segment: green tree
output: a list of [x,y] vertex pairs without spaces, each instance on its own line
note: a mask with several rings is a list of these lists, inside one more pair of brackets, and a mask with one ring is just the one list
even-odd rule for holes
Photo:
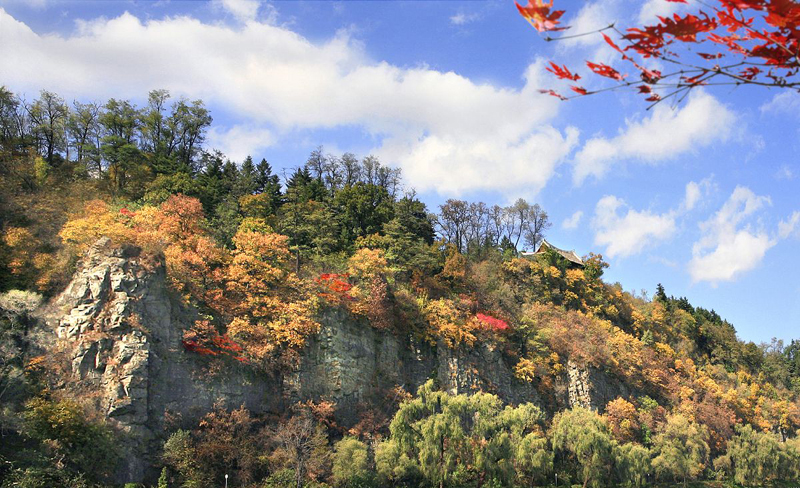
[[527,404],[516,407],[505,406],[496,396],[485,393],[451,395],[445,392],[435,390],[431,380],[420,388],[416,397],[402,404],[390,425],[391,440],[380,448],[377,462],[379,472],[391,478],[413,477],[417,469],[431,486],[462,486],[470,481],[480,485],[491,482],[509,485],[518,476],[517,469],[521,469],[522,476],[530,475],[530,470],[549,467],[549,460],[540,430],[541,413],[537,407]]
[[386,190],[379,186],[370,184],[358,183],[354,186],[344,188],[337,192],[332,203],[339,220],[342,238],[345,243],[354,243],[357,238],[369,235],[381,231],[384,224],[393,218],[393,203]]
[[773,480],[781,474],[779,471],[781,454],[779,441],[774,434],[756,431],[749,425],[736,425],[736,434],[728,443],[727,453],[732,463],[734,478],[736,482],[746,486],[751,486]]
[[84,473],[95,479],[101,479],[109,474],[117,459],[114,440],[110,429],[102,424],[90,421],[83,410],[76,403],[66,400],[56,401],[38,397],[28,401],[24,414],[25,430],[28,436],[48,446],[52,456],[64,463],[75,472]]
[[640,445],[632,443],[626,443],[626,444],[614,446],[614,458],[618,481],[627,486],[640,487],[645,486],[652,469],[651,460],[651,455],[649,449]]
[[69,113],[68,107],[62,98],[56,94],[42,89],[39,99],[34,101],[32,105],[27,108],[33,130],[41,153],[51,165],[56,166],[58,162],[54,157],[57,153],[66,149],[66,125]]
[[367,481],[370,473],[369,466],[369,455],[367,445],[353,437],[345,437],[334,445],[332,473],[337,486],[354,487]]
[[169,476],[168,469],[167,467],[163,467],[157,482],[157,488],[169,488]]
[[583,481],[583,486],[602,486],[607,478],[612,460],[612,439],[606,423],[598,414],[582,407],[575,407],[557,414],[553,421],[552,434],[552,442],[557,455],[561,456],[567,460],[568,464],[575,462],[579,476]]
[[707,465],[709,456],[708,433],[706,427],[692,422],[682,415],[676,414],[668,417],[664,430],[655,436],[653,443],[653,452],[655,456],[652,462],[658,476],[681,480],[694,479],[702,473]]
[[277,209],[283,201],[281,187],[278,175],[273,174],[271,165],[263,158],[256,167],[256,175],[255,179],[256,185],[255,193],[264,194],[268,195],[273,209]]
[[102,165],[100,151],[100,126],[99,122],[100,108],[96,103],[81,103],[76,101],[73,105],[75,109],[70,112],[67,123],[67,128],[70,139],[69,144],[76,149],[76,161],[80,164],[84,164],[88,168],[93,168],[95,176],[100,176],[102,172]]
[[281,206],[276,227],[277,231],[290,237],[290,248],[295,257],[295,272],[299,273],[301,264],[307,255],[327,255],[338,249],[340,242],[338,238],[339,234],[336,219],[326,204],[313,200],[304,200],[297,195],[298,188],[290,188],[287,192],[287,202]]
[[165,464],[178,474],[179,486],[183,488],[205,488],[210,486],[211,481],[207,470],[203,469],[197,456],[197,452],[189,431],[179,430],[170,436],[164,445],[162,457]]
[[165,155],[170,156],[174,155],[185,168],[189,169],[193,168],[195,156],[199,153],[205,138],[205,132],[210,125],[213,119],[201,100],[195,100],[190,103],[186,100],[180,100],[172,106],[172,111],[167,120],[167,130],[170,136],[170,141]]

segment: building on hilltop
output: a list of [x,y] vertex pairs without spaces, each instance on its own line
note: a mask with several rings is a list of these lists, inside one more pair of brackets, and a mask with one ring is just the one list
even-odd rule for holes
[[566,260],[571,263],[572,266],[582,268],[586,265],[581,258],[576,254],[574,250],[567,251],[556,247],[543,239],[538,248],[535,252],[525,252],[521,253],[523,257],[535,257],[543,254],[550,250],[555,252]]

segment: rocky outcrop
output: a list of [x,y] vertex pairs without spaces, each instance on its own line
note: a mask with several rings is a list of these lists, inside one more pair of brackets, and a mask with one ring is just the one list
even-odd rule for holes
[[631,390],[623,383],[602,370],[595,367],[580,365],[572,360],[568,360],[566,369],[567,381],[568,403],[569,407],[579,406],[597,411],[602,413],[607,403],[619,397],[630,398]]
[[[444,389],[453,393],[493,392],[509,403],[540,402],[539,394],[530,384],[518,381],[502,352],[489,343],[455,350],[376,329],[340,310],[328,310],[321,316],[322,331],[309,342],[295,371],[274,375],[258,374],[243,366],[233,366],[219,375],[204,375],[205,359],[183,349],[183,332],[193,324],[198,315],[168,288],[162,258],[141,253],[138,248],[117,246],[103,238],[91,247],[65,291],[56,300],[46,318],[69,356],[69,389],[91,400],[124,433],[122,464],[118,470],[118,482],[137,482],[154,479],[160,447],[170,428],[191,427],[218,402],[231,409],[243,405],[255,414],[282,413],[292,402],[323,399],[336,402],[338,422],[346,426],[356,423],[358,406],[370,400],[370,395],[399,386],[412,393],[429,378],[435,378]],[[569,404],[598,409],[618,394],[621,387],[597,370],[570,364],[565,377]]]
[[65,291],[58,297],[48,316],[70,359],[72,376],[66,384],[77,395],[94,401],[97,406],[121,432],[123,465],[117,469],[118,482],[140,481],[149,477],[167,428],[192,425],[218,401],[229,407],[245,406],[256,413],[278,412],[283,408],[280,379],[234,370],[212,376],[204,375],[203,360],[186,353],[182,345],[183,332],[194,322],[195,313],[181,305],[181,301],[173,297],[166,283],[163,259],[143,254],[135,247],[117,247],[107,239],[101,239],[91,247]]

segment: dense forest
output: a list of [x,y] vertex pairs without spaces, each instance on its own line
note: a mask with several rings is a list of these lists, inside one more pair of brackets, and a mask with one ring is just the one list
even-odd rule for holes
[[[800,479],[800,341],[757,344],[739,341],[733,326],[714,312],[669,295],[659,284],[652,297],[630,293],[601,278],[608,265],[600,255],[588,254],[579,267],[554,250],[529,256],[551,227],[545,209],[520,199],[507,207],[450,199],[433,212],[403,185],[400,172],[371,156],[329,155],[320,147],[285,175],[276,174],[267,160],[232,161],[204,144],[212,117],[201,101],[173,100],[165,89],[151,92],[144,107],[116,98],[103,103],[68,102],[46,90],[30,102],[0,87],[0,437],[1,487],[109,487],[117,429],[71,389],[48,351],[55,341],[41,325],[37,311],[63,290],[87,249],[102,236],[163,258],[171,290],[203,317],[182,335],[185,353],[203,358],[206,375],[223,375],[233,367],[264,375],[294,369],[306,344],[320,329],[319,314],[335,308],[372,328],[454,350],[492,343],[512,366],[517,381],[533,385],[543,401],[509,406],[492,393],[447,394],[432,379],[416,392],[397,387],[353,426],[339,425],[328,401],[299,403],[280,418],[255,416],[245,409],[216,408],[192,428],[166,433],[157,487],[211,487],[228,475],[230,486],[270,487],[307,486],[510,487],[560,485],[607,486],[713,480],[749,486]],[[569,362],[600,368],[629,385],[636,395],[620,397],[596,410],[560,404],[560,378]]]

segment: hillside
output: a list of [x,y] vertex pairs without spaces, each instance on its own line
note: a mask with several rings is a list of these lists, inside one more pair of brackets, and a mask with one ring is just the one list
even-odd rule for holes
[[508,207],[451,199],[434,213],[411,192],[404,192],[400,173],[371,157],[325,155],[321,147],[282,182],[267,161],[234,163],[202,146],[211,117],[200,101],[169,103],[166,91],[153,91],[145,108],[114,99],[101,106],[68,105],[48,91],[27,105],[3,88],[0,92],[0,310],[1,486],[109,486],[128,482],[162,486],[217,486],[226,473],[233,486],[545,486],[557,475],[562,483],[641,486],[651,481],[728,480],[747,485],[800,478],[800,341],[757,345],[738,340],[734,327],[719,316],[657,286],[653,298],[626,293],[621,284],[602,281],[607,263],[595,253],[575,259],[555,248],[533,255],[550,227],[546,211],[521,199]]

